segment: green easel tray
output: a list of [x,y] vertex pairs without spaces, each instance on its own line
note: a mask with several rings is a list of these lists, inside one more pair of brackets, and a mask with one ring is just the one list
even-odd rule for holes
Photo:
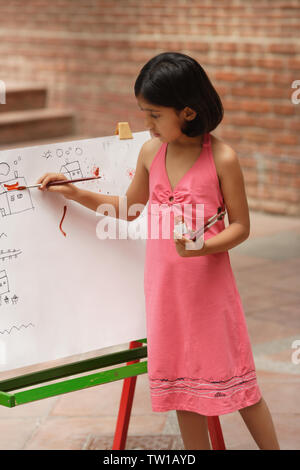
[[[83,373],[115,365],[142,359],[147,357],[147,346],[143,346],[89,359],[44,370],[8,379],[0,382],[0,405],[8,407],[14,407],[18,405],[82,389],[147,373],[147,361],[138,362],[121,367],[86,375],[41,386],[34,387],[33,386]],[[147,338],[135,341],[139,343],[147,343]],[[29,387],[33,387],[23,391],[16,391]]]

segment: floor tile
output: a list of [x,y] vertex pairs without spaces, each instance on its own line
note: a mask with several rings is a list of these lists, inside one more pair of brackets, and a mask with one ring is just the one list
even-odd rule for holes
[[259,310],[251,314],[251,318],[261,319],[262,320],[279,324],[283,326],[287,325],[289,328],[294,330],[297,335],[298,331],[300,336],[300,303],[296,302],[295,304],[294,302],[287,305],[280,305],[275,308]]
[[[152,435],[138,436],[132,435],[127,438],[125,450],[184,450],[184,446],[182,440],[180,436],[169,435]],[[92,436],[87,446],[87,450],[107,450],[112,449],[113,439],[112,437],[104,437]]]
[[264,258],[274,260],[287,260],[300,255],[299,251],[300,239],[300,233],[293,231],[283,231],[269,236],[259,237],[248,239],[243,243],[237,247],[236,246],[238,252],[250,256],[252,255],[260,258]]
[[281,324],[273,321],[269,318],[264,317],[264,318],[257,317],[254,315],[252,316],[246,315],[246,321],[249,334],[252,346],[257,344],[264,343],[281,339],[281,338],[290,337],[295,334],[295,329],[287,324]]
[[[38,427],[35,432],[27,443],[25,449],[73,450],[85,448],[87,441],[91,435],[104,436],[113,436],[115,432],[117,420],[116,416],[104,416],[92,418],[92,417],[49,418]],[[162,434],[166,418],[160,414],[157,416],[131,416],[128,431],[129,435],[142,435],[147,433]]]
[[26,442],[30,439],[35,430],[38,425],[38,418],[8,418],[4,419],[0,418],[0,450],[21,450],[26,446]]
[[48,416],[57,399],[58,398],[54,397],[29,403],[13,407],[14,408],[8,408],[0,405],[0,419],[6,418],[10,418],[14,419],[18,418],[43,417]]

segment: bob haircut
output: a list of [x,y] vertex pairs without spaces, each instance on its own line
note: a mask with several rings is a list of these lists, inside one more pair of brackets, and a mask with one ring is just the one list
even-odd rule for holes
[[195,111],[198,115],[192,120],[187,122],[181,130],[186,136],[193,137],[213,131],[223,119],[224,111],[221,100],[204,70],[196,60],[184,54],[176,52],[164,52],[155,56],[146,63],[142,68],[136,80],[134,87],[135,97],[141,96],[149,103],[172,108],[179,112],[187,106]]

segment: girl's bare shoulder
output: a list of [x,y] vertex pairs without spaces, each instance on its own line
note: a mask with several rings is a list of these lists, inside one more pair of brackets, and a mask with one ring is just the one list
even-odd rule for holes
[[144,164],[148,172],[151,166],[153,160],[162,144],[162,143],[159,138],[155,137],[154,137],[144,143]]
[[227,159],[236,155],[236,153],[232,147],[231,146],[215,136],[211,134],[211,140],[212,154],[213,156],[216,169],[219,180],[220,181],[222,177],[222,170]]

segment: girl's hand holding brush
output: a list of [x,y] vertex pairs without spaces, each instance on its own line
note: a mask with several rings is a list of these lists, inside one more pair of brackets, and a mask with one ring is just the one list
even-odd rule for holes
[[34,187],[38,187],[39,190],[44,191],[46,190],[52,192],[61,194],[66,198],[74,201],[92,210],[104,215],[107,215],[107,208],[103,209],[103,205],[111,204],[114,208],[117,219],[119,215],[120,196],[116,195],[103,195],[96,191],[87,190],[79,188],[71,183],[77,183],[86,181],[97,180],[101,178],[98,173],[98,167],[94,174],[95,176],[91,177],[79,178],[71,180],[61,173],[47,173],[38,179],[36,186],[24,186],[17,189],[24,190]]
[[65,198],[69,199],[73,199],[76,195],[79,190],[76,186],[70,183],[69,184],[55,185],[47,185],[50,183],[56,181],[70,181],[66,176],[60,173],[46,173],[41,177],[37,180],[37,184],[42,184],[38,189],[42,191],[56,192],[62,194]]

